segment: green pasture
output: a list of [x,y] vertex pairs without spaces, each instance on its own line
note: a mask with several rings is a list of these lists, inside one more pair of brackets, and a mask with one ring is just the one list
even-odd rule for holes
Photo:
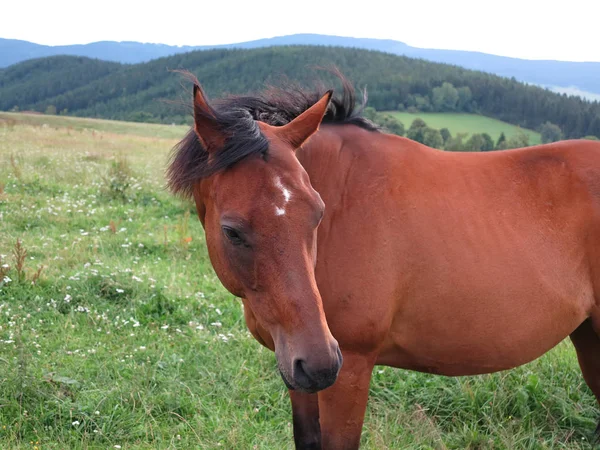
[[[205,250],[203,232],[191,203],[173,198],[164,188],[164,170],[168,152],[186,130],[181,127],[1,113],[0,126],[0,449],[292,449],[291,415],[287,393],[277,371],[274,355],[253,340],[244,325],[241,303],[221,286],[212,269]],[[588,449],[598,417],[597,403],[584,383],[570,342],[564,342],[543,358],[510,372],[467,378],[448,378],[376,366],[362,440],[362,449]],[[431,126],[442,126],[430,117],[424,117]]]

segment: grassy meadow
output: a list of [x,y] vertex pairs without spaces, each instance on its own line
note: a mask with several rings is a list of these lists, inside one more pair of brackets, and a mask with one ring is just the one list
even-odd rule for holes
[[[287,393],[277,371],[274,355],[253,340],[244,326],[241,304],[218,283],[205,251],[203,233],[192,204],[175,199],[164,188],[163,173],[168,152],[186,128],[180,127],[0,113],[0,404],[0,449],[293,449],[290,406]],[[362,440],[362,449],[588,449],[599,412],[594,398],[584,383],[571,345],[566,341],[539,360],[509,372],[469,378],[446,378],[376,366]]]
[[415,118],[421,118],[431,127],[436,129],[447,128],[454,137],[458,133],[465,133],[469,135],[476,133],[488,133],[492,138],[496,142],[503,131],[507,139],[516,134],[522,132],[528,135],[530,145],[541,144],[541,137],[539,133],[531,130],[518,127],[499,120],[481,115],[462,113],[413,113],[393,111],[386,112],[402,122],[407,130]]

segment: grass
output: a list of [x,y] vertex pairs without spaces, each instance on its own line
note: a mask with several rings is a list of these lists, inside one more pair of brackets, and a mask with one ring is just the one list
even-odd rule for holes
[[419,113],[413,114],[406,112],[391,111],[387,112],[401,121],[407,129],[415,118],[421,118],[431,127],[436,129],[447,128],[453,136],[459,133],[465,133],[469,134],[480,133],[488,133],[492,138],[495,143],[503,131],[508,139],[520,131],[526,133],[529,137],[529,141],[530,145],[541,144],[541,139],[540,134],[534,131],[506,123],[499,120],[480,115],[461,113]]
[[53,128],[65,128],[70,131],[76,131],[80,132],[89,131],[95,131],[113,134],[122,134],[132,136],[173,139],[179,139],[190,128],[182,125],[171,125],[153,124],[95,119],[81,118],[66,116],[59,116],[39,114],[31,114],[4,112],[0,112],[0,124],[4,123],[5,126],[12,126],[16,123],[37,127],[41,126]]
[[[171,127],[59,118],[31,122],[31,116],[1,114],[0,123],[0,359],[0,449],[292,449],[291,412],[286,391],[277,372],[274,355],[253,340],[244,326],[241,304],[221,287],[210,265],[204,246],[203,233],[192,204],[173,199],[164,189],[163,172],[167,152],[175,142]],[[597,416],[596,401],[583,382],[572,347],[566,341],[541,359],[513,371],[470,378],[446,378],[382,367],[375,368],[362,442],[364,449],[588,449]]]

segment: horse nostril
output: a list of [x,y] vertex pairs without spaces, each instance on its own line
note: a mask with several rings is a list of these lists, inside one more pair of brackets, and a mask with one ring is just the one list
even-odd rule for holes
[[322,366],[312,367],[307,360],[298,358],[293,361],[293,379],[295,384],[295,388],[309,392],[315,392],[326,388],[332,385],[336,379],[342,364],[342,356],[338,349],[337,355],[330,360],[328,365]]
[[305,368],[305,361],[302,359],[296,359],[294,362],[294,370],[293,374],[295,381],[299,384],[304,387],[308,386],[312,383],[312,379],[308,374]]

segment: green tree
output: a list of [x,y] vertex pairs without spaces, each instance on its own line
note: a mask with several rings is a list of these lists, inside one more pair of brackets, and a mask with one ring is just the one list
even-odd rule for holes
[[413,119],[413,121],[406,134],[406,137],[417,142],[423,143],[424,139],[424,131],[428,128],[426,123],[420,118]]
[[591,135],[589,135],[584,137],[581,139],[592,140],[596,140],[594,141],[600,140],[598,137]]
[[473,134],[466,142],[464,146],[464,149],[468,151],[481,151],[485,145],[486,144],[485,140],[481,134]]
[[467,133],[458,133],[454,136],[456,137],[451,137],[448,141],[445,146],[445,150],[452,151],[464,151],[465,149],[465,145],[463,141],[463,140],[467,135]]
[[397,119],[391,115],[378,112],[372,107],[366,107],[363,111],[363,116],[378,125],[385,129],[387,132],[401,136],[403,136],[405,132],[405,128],[402,122]]
[[541,125],[539,130],[541,135],[541,139],[542,143],[546,143],[555,142],[561,140],[563,135],[561,130],[559,126],[548,121],[547,121]]
[[427,127],[423,131],[423,139],[422,143],[430,147],[435,148],[442,149],[444,144],[442,136],[439,130]]
[[442,137],[444,144],[452,137],[450,131],[447,129],[449,128],[443,128],[439,130]]
[[580,135],[584,134],[594,136],[600,136],[600,110],[591,121],[585,133],[581,133]]
[[55,106],[53,105],[48,105],[45,111],[45,114],[54,115],[58,114],[57,113],[57,110]]
[[464,86],[457,89],[458,97],[457,110],[459,111],[472,112],[472,94],[471,90],[468,86]]
[[456,88],[452,84],[448,82],[444,82],[441,87],[433,88],[432,93],[432,101],[435,111],[455,111],[459,100],[459,94]]
[[506,145],[506,137],[503,131],[501,133],[496,143],[495,148],[499,150],[503,150],[507,148]]
[[493,140],[489,134],[487,133],[482,133],[481,135],[484,140],[484,146],[480,149],[483,151],[489,151],[494,150],[494,144]]
[[402,122],[392,116],[388,114],[377,114],[375,121],[377,123],[383,127],[391,133],[401,136],[405,135],[405,128]]
[[517,133],[509,138],[506,143],[508,149],[517,148],[521,148],[529,146],[529,136],[522,131],[520,129]]
[[429,97],[427,96],[416,95],[415,97],[416,107],[419,111],[424,112],[428,112],[433,110]]

